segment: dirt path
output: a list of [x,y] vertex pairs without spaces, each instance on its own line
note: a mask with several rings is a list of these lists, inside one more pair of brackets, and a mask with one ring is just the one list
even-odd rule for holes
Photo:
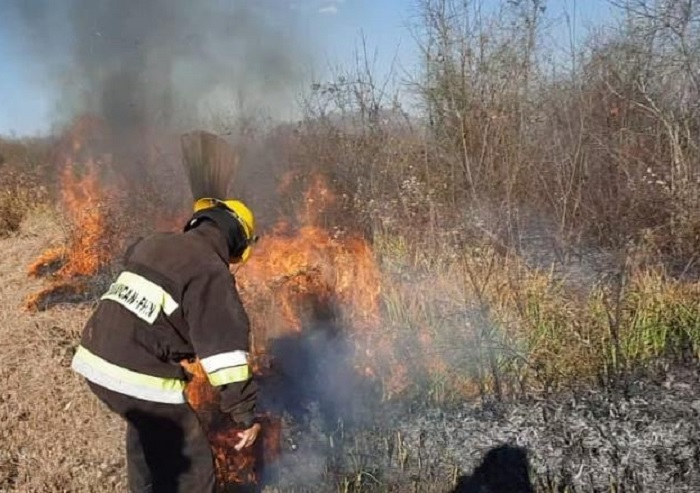
[[102,492],[125,491],[122,433],[122,423],[105,412],[104,408],[88,392],[83,382],[69,368],[72,352],[89,311],[85,308],[58,307],[42,313],[29,313],[22,309],[26,297],[45,287],[45,281],[27,278],[27,267],[52,242],[61,242],[61,228],[49,214],[37,214],[27,220],[20,234],[0,241],[0,369],[0,492]]

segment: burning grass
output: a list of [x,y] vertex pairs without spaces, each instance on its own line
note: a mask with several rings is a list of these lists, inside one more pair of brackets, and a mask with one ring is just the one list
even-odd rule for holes
[[68,220],[69,228],[68,243],[61,246],[48,248],[28,267],[28,274],[33,277],[49,276],[50,286],[28,298],[25,307],[31,310],[45,310],[56,303],[86,301],[95,295],[90,292],[91,279],[112,263],[114,252],[119,245],[111,231],[107,206],[109,195],[99,183],[96,166],[93,162],[88,162],[84,176],[79,177],[73,165],[67,165],[61,175],[62,206]]
[[[375,358],[371,378],[384,382],[385,412],[391,414],[391,403],[411,402],[411,416],[383,419],[381,427],[351,428],[338,421],[335,429],[310,431],[284,414],[263,415],[265,434],[253,456],[230,454],[231,429],[209,424],[220,476],[227,483],[259,481],[266,465],[280,470],[278,482],[268,480],[266,491],[308,491],[309,482],[340,491],[418,490],[446,492],[457,476],[471,467],[472,447],[482,450],[500,441],[518,439],[535,450],[536,479],[544,493],[570,483],[563,475],[580,462],[598,478],[611,463],[606,459],[588,460],[590,450],[570,456],[571,464],[555,460],[562,445],[556,418],[544,423],[529,406],[515,408],[508,416],[521,425],[504,426],[498,417],[449,414],[456,404],[470,401],[469,397],[493,394],[498,379],[504,396],[547,389],[551,392],[578,379],[595,379],[599,372],[612,372],[616,357],[630,371],[661,356],[694,347],[698,297],[697,286],[672,280],[657,271],[635,270],[622,292],[618,334],[620,353],[613,353],[610,313],[611,291],[603,285],[584,298],[572,296],[548,274],[532,270],[516,258],[502,259],[486,248],[459,256],[432,250],[436,263],[379,240],[372,250],[372,272],[379,275],[380,291],[374,290],[380,324],[370,317],[353,329],[357,341],[377,341],[388,346],[372,346],[380,354],[394,353],[392,359]],[[124,469],[119,424],[93,400],[67,367],[87,310],[75,307],[22,315],[17,323],[3,325],[19,333],[13,351],[3,355],[5,391],[0,409],[13,425],[5,429],[3,437],[14,453],[2,458],[3,485],[11,490],[63,491],[68,484],[74,491],[117,491],[123,483]],[[318,253],[290,267],[292,274],[255,287],[268,299],[293,293],[296,318],[288,319],[263,304],[252,305],[256,322],[278,320],[267,336],[299,335],[309,328],[305,289],[330,293],[342,276],[319,276],[326,281],[310,282],[333,263],[324,266],[318,259],[329,258]],[[28,237],[15,247],[22,255],[8,254],[2,268],[14,270],[18,283],[25,273],[9,263],[9,256],[26,261],[39,252],[45,240]],[[32,434],[44,426],[64,431],[76,440],[54,444],[47,456]],[[19,377],[33,361],[56,361],[59,376],[47,380],[43,371],[22,383]],[[352,320],[355,308],[360,318],[369,303],[346,303],[341,319]],[[441,403],[445,418],[422,413],[431,403]],[[291,245],[320,245],[299,239],[290,229],[284,237]],[[479,432],[470,438],[463,434],[465,415]],[[364,358],[362,353],[351,369],[365,377]],[[191,394],[191,401],[214,405],[216,400]],[[454,431],[455,440],[440,438],[451,434],[429,432],[446,427]],[[320,457],[319,469],[309,473],[311,457]],[[347,380],[329,380],[328,387],[347,385]],[[487,319],[499,329],[477,329]],[[19,290],[11,298],[18,304],[26,290]],[[613,458],[617,446],[611,441],[605,445]],[[646,423],[661,434],[663,423]],[[241,284],[252,272],[239,271]],[[207,390],[206,385],[192,385],[189,390]],[[38,281],[24,278],[28,290]],[[38,461],[49,465],[38,470],[32,464]],[[22,388],[33,388],[31,395],[23,395]],[[629,484],[638,484],[642,476],[636,475]],[[266,374],[264,360],[257,371]],[[642,453],[636,461],[651,460]],[[21,245],[34,240],[32,249]],[[45,395],[54,396],[46,405]],[[376,405],[366,399],[364,406]]]
[[[294,230],[283,224],[276,228],[273,234],[263,237],[256,249],[256,255],[242,268],[238,277],[242,293],[253,306],[271,302],[277,313],[265,310],[273,318],[257,323],[256,340],[262,347],[265,340],[300,331],[313,313],[303,313],[305,300],[312,296],[321,304],[342,306],[345,311],[352,314],[352,329],[359,331],[364,327],[375,327],[379,320],[379,304],[381,288],[379,272],[370,247],[363,239],[353,236],[333,237],[329,231],[313,226],[304,226]],[[261,310],[252,309],[254,314]]]
[[[620,283],[602,283],[584,294],[572,291],[550,272],[532,268],[519,256],[506,254],[490,245],[424,245],[397,232],[385,235],[376,230],[372,242],[361,235],[328,227],[327,210],[337,205],[337,197],[322,174],[309,175],[301,203],[265,233],[250,261],[234,273],[252,321],[254,370],[264,383],[283,375],[282,383],[266,387],[266,393],[280,394],[273,407],[261,410],[264,432],[256,449],[239,455],[231,448],[236,432],[218,412],[216,398],[197,363],[188,368],[195,378],[187,392],[190,401],[202,416],[214,450],[220,482],[227,484],[261,483],[266,468],[283,462],[285,427],[306,415],[319,403],[327,439],[334,445],[359,406],[371,414],[395,403],[412,407],[438,404],[447,407],[476,398],[486,401],[556,393],[572,386],[598,384],[611,388],[625,380],[626,376],[668,357],[688,357],[696,362],[700,340],[698,285],[674,280],[658,269],[628,265]],[[74,132],[61,168],[61,209],[69,225],[63,244],[46,249],[30,267],[30,282],[41,276],[49,279],[50,286],[29,298],[27,305],[34,313],[62,303],[95,300],[95,279],[116,260],[121,238],[113,229],[117,218],[110,212],[119,199],[100,179],[101,161],[92,158]],[[373,487],[361,470],[372,461],[364,458],[356,480],[341,479],[349,492]],[[170,216],[155,219],[169,229],[175,228]]]
[[[380,321],[380,274],[369,245],[363,238],[350,235],[333,235],[328,231],[315,225],[321,212],[317,207],[332,200],[332,194],[321,177],[315,177],[298,220],[304,222],[294,229],[287,218],[276,225],[256,246],[255,254],[236,274],[240,291],[251,317],[253,338],[254,372],[264,378],[275,371],[275,356],[270,348],[277,340],[300,338],[309,330],[331,331],[340,322],[347,333],[342,335],[364,345],[371,330],[375,330]],[[195,378],[191,384],[190,401],[207,423],[221,481],[225,484],[258,483],[263,465],[276,461],[280,447],[281,416],[264,412],[260,418],[263,423],[262,441],[258,449],[242,454],[232,450],[237,430],[218,415],[216,399],[198,363],[188,366]],[[367,352],[368,358],[354,364],[358,373],[378,361],[375,355]],[[293,386],[311,385],[294,381]]]
[[261,415],[257,418],[262,428],[259,439],[253,448],[237,452],[234,448],[239,430],[232,425],[229,418],[220,412],[217,396],[208,382],[206,374],[198,361],[190,363],[183,361],[183,365],[193,378],[187,390],[187,400],[198,412],[210,442],[215,461],[218,482],[224,489],[228,486],[260,484],[267,464],[273,463],[279,458],[281,446],[281,420],[278,416]]

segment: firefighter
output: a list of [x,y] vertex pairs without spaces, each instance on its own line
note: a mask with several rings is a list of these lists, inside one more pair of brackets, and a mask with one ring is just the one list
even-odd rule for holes
[[127,249],[123,270],[102,297],[86,324],[72,363],[72,369],[85,378],[90,389],[112,411],[123,417],[127,423],[126,444],[128,483],[131,492],[211,492],[215,490],[214,459],[207,439],[194,411],[186,401],[184,391],[189,376],[181,362],[198,358],[210,382],[220,393],[221,410],[229,415],[241,431],[235,449],[240,450],[253,445],[261,428],[254,418],[258,386],[248,365],[249,322],[230,271],[230,265],[245,262],[256,239],[254,215],[243,202],[235,200],[199,199],[195,202],[193,215],[180,233],[157,233],[139,240]]

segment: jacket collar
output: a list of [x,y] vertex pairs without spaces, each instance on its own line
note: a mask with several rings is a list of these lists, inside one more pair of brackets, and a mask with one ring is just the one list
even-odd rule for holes
[[209,221],[204,221],[204,222],[185,234],[193,234],[198,238],[205,242],[221,259],[224,263],[229,264],[229,250],[227,242],[224,236],[215,224]]

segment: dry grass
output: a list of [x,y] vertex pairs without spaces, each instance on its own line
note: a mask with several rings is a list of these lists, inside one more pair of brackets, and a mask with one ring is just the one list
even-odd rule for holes
[[659,268],[629,264],[625,269],[622,283],[601,280],[585,292],[573,289],[548,269],[535,269],[514,253],[503,257],[490,247],[466,247],[456,252],[446,248],[420,249],[412,253],[407,241],[395,237],[378,239],[375,244],[383,269],[384,338],[393,344],[390,353],[393,358],[385,371],[385,386],[397,394],[416,394],[440,404],[458,402],[477,396],[487,399],[551,394],[582,385],[610,388],[623,384],[628,376],[655,370],[661,362],[675,361],[696,365],[700,348],[699,286],[697,282],[674,279]]
[[40,186],[35,176],[25,171],[20,172],[0,166],[0,216],[0,237],[8,237],[19,231],[23,221],[28,214],[32,210],[46,198],[45,189]]
[[[635,270],[616,301],[607,289],[592,290],[588,297],[572,298],[550,275],[527,268],[517,257],[501,258],[489,248],[463,250],[462,255],[449,255],[447,251],[414,251],[400,237],[377,238],[376,251],[383,263],[384,342],[390,343],[385,397],[437,403],[464,401],[473,396],[554,391],[570,382],[595,378],[601,372],[632,370],[664,356],[698,351],[697,284],[671,280],[652,270]],[[16,236],[0,240],[4,254],[0,260],[1,293],[0,355],[3,363],[0,373],[0,411],[2,450],[0,454],[0,492],[125,491],[123,424],[94,398],[80,378],[69,370],[70,359],[90,307],[82,306],[58,306],[44,312],[30,313],[21,309],[27,296],[43,288],[42,280],[27,276],[27,268],[47,247],[62,245],[66,234],[54,212],[33,212]],[[336,491],[377,491],[362,481],[349,488],[353,476],[342,473]],[[346,460],[356,454],[364,456],[369,452],[354,445],[337,452]],[[372,455],[357,470],[374,470]],[[417,370],[402,374],[401,367]],[[418,488],[430,488],[430,480]]]
[[[540,61],[539,30],[544,27],[538,2],[507,2],[506,16],[472,26],[461,25],[480,2],[420,0],[425,63],[415,82],[429,125],[405,121],[375,77],[362,64],[314,92],[305,108],[307,118],[294,130],[282,128],[259,135],[260,155],[250,154],[248,166],[273,177],[292,169],[331,175],[343,209],[318,224],[363,231],[382,264],[384,327],[376,342],[384,345],[383,397],[443,404],[476,396],[484,398],[556,393],[576,383],[595,384],[608,389],[671,359],[696,368],[700,351],[700,269],[696,267],[700,242],[700,196],[698,128],[698,58],[676,48],[697,44],[698,36],[674,25],[663,12],[650,21],[626,12],[629,27],[571,50],[573,66],[560,69]],[[0,200],[0,229],[13,233],[0,241],[1,329],[0,406],[0,491],[116,491],[124,488],[122,423],[107,414],[68,367],[71,353],[88,312],[86,307],[58,307],[36,314],[19,311],[27,296],[40,290],[42,281],[26,278],[26,267],[53,241],[61,242],[63,233],[51,213],[24,215],[16,205],[37,199],[12,192]],[[544,233],[552,239],[554,256],[601,250],[614,257],[634,246],[647,258],[634,265],[612,265],[587,293],[572,292],[552,273],[533,270],[519,255],[529,238]],[[254,207],[268,215],[301,199],[303,189],[289,190],[290,197],[258,196],[272,189],[250,179]],[[122,217],[151,217],[163,211],[154,198],[147,187],[129,195],[131,206],[143,209]],[[28,148],[5,143],[2,160],[32,169]],[[687,12],[690,25],[700,19],[698,6]],[[343,479],[338,491],[361,491]],[[659,46],[647,52],[648,39],[658,36]],[[653,0],[636,0],[630,4],[653,5]]]
[[72,353],[88,313],[88,308],[58,307],[48,312],[28,313],[22,309],[25,298],[42,287],[42,281],[28,279],[26,268],[47,246],[48,242],[61,242],[63,234],[57,217],[50,212],[32,214],[23,225],[18,235],[0,241],[3,254],[0,258],[0,297],[3,302],[0,312],[0,423],[0,491],[27,492],[64,492],[125,491],[122,422],[110,414],[88,391],[84,383],[69,368]]
[[46,202],[47,190],[42,179],[46,173],[39,164],[44,162],[47,149],[46,143],[39,141],[17,141],[0,138],[0,237],[7,237],[19,231],[22,222],[29,212],[39,204]]

